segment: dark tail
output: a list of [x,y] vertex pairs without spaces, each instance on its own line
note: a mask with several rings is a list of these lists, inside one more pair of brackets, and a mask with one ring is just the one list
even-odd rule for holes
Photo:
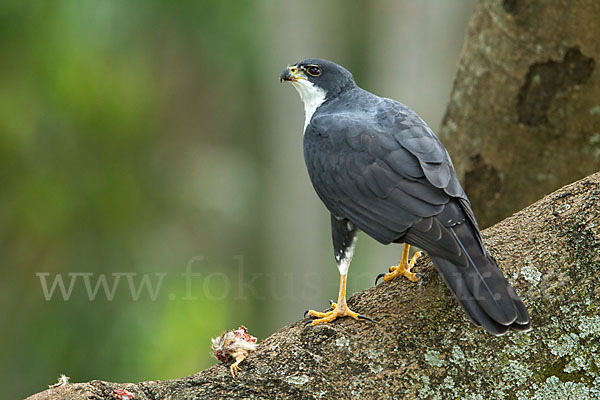
[[[502,335],[510,329],[519,330],[529,330],[531,326],[529,317],[524,305],[512,287],[500,273],[500,277],[496,277],[494,273],[486,274],[497,268],[492,258],[486,265],[479,265],[472,270],[483,271],[484,278],[480,278],[478,272],[473,273],[464,271],[464,266],[457,266],[444,259],[431,257],[434,264],[472,322],[484,328],[495,335]],[[495,291],[487,287],[493,280],[495,288],[504,284],[502,289]]]
[[[421,230],[415,226],[420,232],[413,231],[422,243],[421,247],[426,250],[438,271],[472,321],[495,335],[502,335],[510,329],[519,330],[529,330],[531,326],[529,315],[523,303],[497,266],[496,262],[483,247],[477,227],[468,220],[456,203],[433,220],[424,225],[430,225],[429,229]],[[457,217],[456,213],[461,214],[458,223],[449,221]],[[447,218],[449,214],[454,214],[453,218]]]

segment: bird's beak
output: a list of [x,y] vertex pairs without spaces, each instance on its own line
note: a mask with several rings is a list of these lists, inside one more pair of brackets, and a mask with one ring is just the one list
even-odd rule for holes
[[297,66],[288,66],[282,73],[280,77],[280,82],[288,81],[293,82],[300,79],[305,79],[302,72],[300,70]]

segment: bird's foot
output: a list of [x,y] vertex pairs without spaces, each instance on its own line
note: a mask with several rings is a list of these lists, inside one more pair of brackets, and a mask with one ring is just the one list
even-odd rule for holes
[[357,313],[350,310],[346,304],[344,304],[339,308],[337,303],[331,302],[332,311],[326,312],[320,312],[312,310],[307,310],[304,315],[306,319],[306,317],[313,318],[309,323],[314,326],[315,325],[328,323],[340,317],[351,317],[357,320],[361,320],[360,319],[372,321],[371,319],[363,315]]
[[230,367],[231,374],[233,378],[236,378],[237,376],[238,371],[241,369],[238,364],[232,364]]
[[418,282],[422,278],[422,274],[410,272],[412,268],[416,262],[424,253],[418,250],[413,256],[407,263],[401,263],[396,266],[391,266],[389,269],[390,273],[381,274],[376,277],[375,285],[381,276],[385,282],[389,282],[399,276],[403,276],[413,282]]
[[236,358],[236,362],[233,363],[230,367],[230,371],[232,375],[233,378],[236,378],[241,368],[239,365],[246,357],[241,355]]

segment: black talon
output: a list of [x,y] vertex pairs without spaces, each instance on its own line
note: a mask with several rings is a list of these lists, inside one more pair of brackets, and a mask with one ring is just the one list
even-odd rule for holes
[[332,304],[336,303],[334,301],[330,299],[329,302],[331,307],[332,306],[334,305]]
[[384,273],[382,273],[378,275],[375,280],[375,285],[377,285],[379,279],[385,276],[386,274]]
[[312,323],[313,320],[311,319],[307,320],[309,321],[305,321],[304,326],[306,326]]
[[308,314],[310,310],[306,310],[303,315],[305,319],[306,318],[310,318],[306,315]]
[[359,314],[356,316],[360,319],[362,319],[370,321],[371,322],[375,322],[370,318],[360,314]]

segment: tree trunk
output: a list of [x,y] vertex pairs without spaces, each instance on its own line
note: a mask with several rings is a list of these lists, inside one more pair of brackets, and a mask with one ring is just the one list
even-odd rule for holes
[[[98,381],[65,385],[31,396],[30,400],[77,399],[112,399],[113,390],[120,388],[130,391],[138,399],[292,398],[297,399],[407,398],[428,399],[454,398],[489,399],[599,399],[600,392],[600,172],[559,190],[484,232],[484,238],[488,248],[523,299],[532,316],[533,330],[526,333],[510,333],[499,338],[473,327],[427,259],[416,267],[425,275],[424,284],[415,284],[403,279],[381,284],[355,294],[349,301],[351,308],[372,317],[374,322],[344,319],[325,325],[305,326],[304,321],[285,327],[260,343],[257,351],[244,361],[238,378],[233,380],[226,366],[219,364],[191,376],[176,380],[121,384]],[[211,343],[199,343],[198,348],[190,351],[207,351]]]
[[471,20],[461,55],[450,101],[439,135],[452,157],[458,174],[469,197],[481,226],[489,226],[562,186],[598,170],[600,163],[600,11],[599,0],[480,0]]

